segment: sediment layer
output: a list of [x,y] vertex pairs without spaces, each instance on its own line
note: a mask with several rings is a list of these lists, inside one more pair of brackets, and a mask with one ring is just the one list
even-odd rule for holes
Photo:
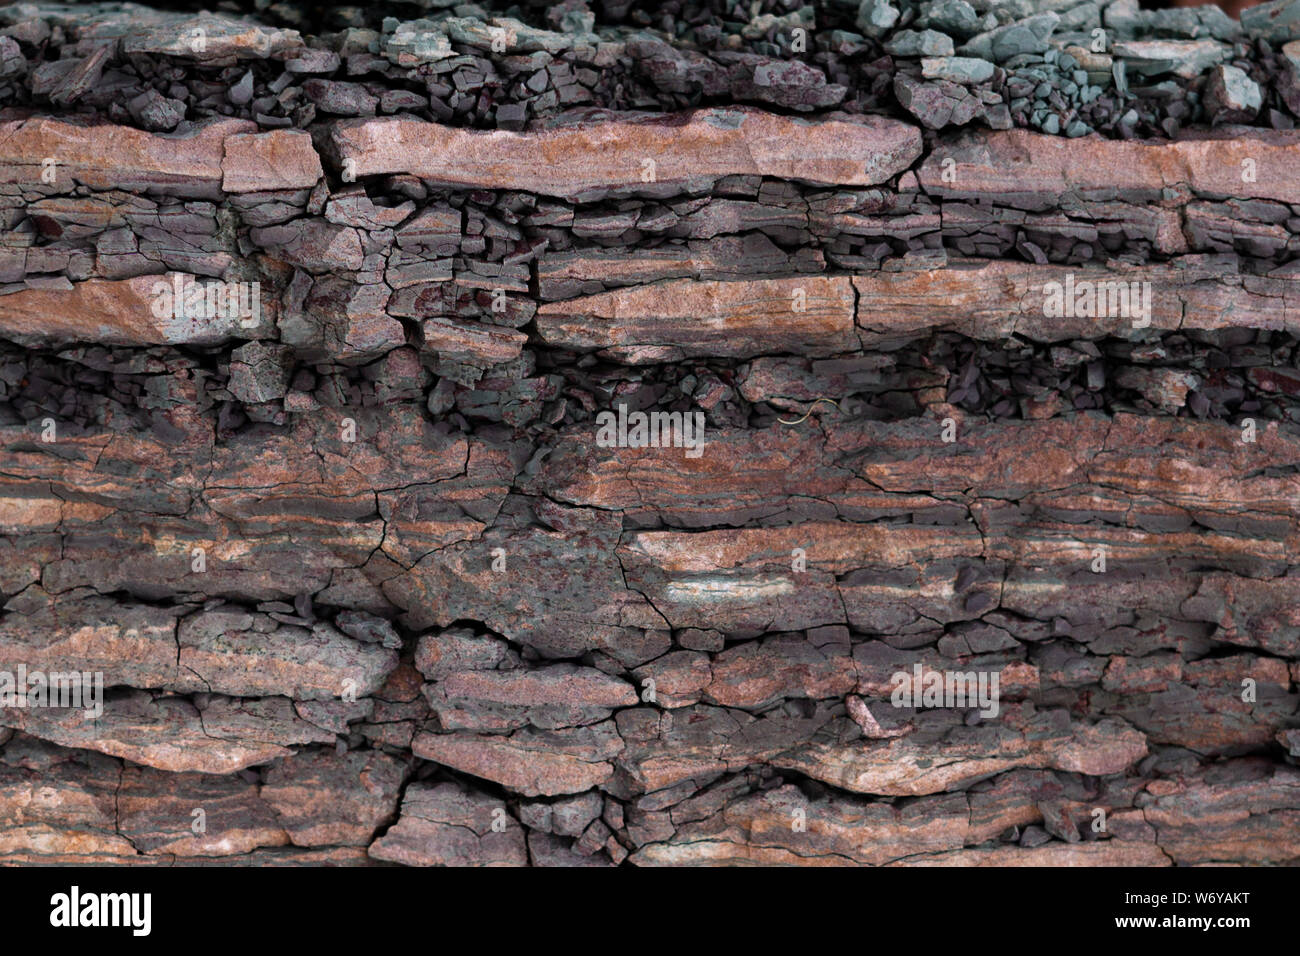
[[[99,5],[84,19],[45,4],[0,9],[0,211],[0,674],[100,674],[100,708],[0,707],[0,859],[7,863],[327,865],[1101,865],[1288,864],[1300,859],[1300,618],[1300,347],[1300,133],[1224,124],[1135,139],[980,126],[941,131],[866,94],[861,72],[810,81],[743,58],[776,56],[595,32],[579,2],[553,30],[520,24],[494,52],[497,23],[467,17],[362,27],[324,40],[290,26]],[[507,125],[513,99],[438,116],[434,86],[488,61],[540,95],[567,57],[592,72],[561,87],[600,92],[611,75],[652,77],[660,98],[569,93]],[[996,705],[899,703],[899,692],[955,672],[997,679]],[[654,447],[604,430],[637,412],[677,414],[673,440]],[[1127,9],[1114,4],[1050,5],[1079,29]],[[120,108],[129,65],[169,88]],[[906,8],[914,27],[965,13],[961,1]],[[845,43],[900,43],[901,23]]]

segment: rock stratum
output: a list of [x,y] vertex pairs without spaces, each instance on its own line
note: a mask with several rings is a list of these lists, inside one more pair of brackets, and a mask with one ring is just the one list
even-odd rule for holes
[[[175,865],[1290,865],[1300,858],[1300,132],[1290,128],[1283,44],[1300,36],[1300,5],[1277,1],[1232,21],[1215,8],[1151,12],[1115,3],[868,2],[801,9],[759,4],[734,31],[716,10],[674,41],[657,15],[568,1],[530,23],[426,2],[423,19],[333,26],[114,5],[12,4],[0,16],[0,863]],[[1025,69],[1055,76],[1095,20],[1110,28],[1106,93],[1070,93],[1125,108],[1070,134],[1001,96]],[[938,126],[906,105],[947,83],[982,107]],[[1223,112],[1237,93],[1234,61],[1260,72],[1255,113]],[[93,688],[80,700],[44,693],[75,673]],[[1140,90],[1116,61],[1169,77]],[[794,27],[807,30],[808,57],[789,52]],[[989,693],[929,696],[967,681]]]

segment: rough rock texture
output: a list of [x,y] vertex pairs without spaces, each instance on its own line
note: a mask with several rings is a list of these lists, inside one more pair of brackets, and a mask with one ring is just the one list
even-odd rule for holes
[[897,121],[869,119],[860,124],[825,121],[811,124],[749,109],[701,110],[679,117],[656,115],[613,117],[584,124],[582,114],[566,115],[564,124],[524,134],[506,132],[482,133],[448,130],[432,138],[427,123],[402,119],[360,121],[333,125],[331,145],[340,164],[351,161],[356,176],[399,173],[414,175],[429,183],[462,188],[514,189],[571,199],[657,183],[666,187],[705,186],[727,176],[760,176],[830,185],[863,186],[885,182],[909,167],[920,154],[921,136],[917,129]]
[[1181,865],[1300,863],[1300,135],[1296,4],[1278,0],[1238,23],[1212,7],[1145,12],[1130,2],[971,2],[619,7],[571,2],[372,21],[369,9],[193,14],[128,5],[15,3],[0,10],[0,863],[282,865]]

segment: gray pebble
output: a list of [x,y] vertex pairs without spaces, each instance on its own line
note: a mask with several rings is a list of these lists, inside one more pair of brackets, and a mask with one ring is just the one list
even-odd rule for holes
[[237,106],[246,106],[253,101],[253,71],[251,69],[240,78],[239,82],[230,88],[230,101]]
[[887,51],[897,56],[951,56],[955,50],[951,38],[934,30],[925,30],[920,32],[909,30],[903,30],[896,33],[885,45]]

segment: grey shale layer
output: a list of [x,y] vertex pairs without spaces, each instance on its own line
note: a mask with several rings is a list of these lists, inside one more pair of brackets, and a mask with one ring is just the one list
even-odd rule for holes
[[[1231,21],[1214,7],[1150,13],[1125,0],[821,4],[555,4],[504,11],[430,0],[393,19],[354,8],[295,26],[293,6],[211,15],[116,4],[0,7],[0,860],[7,863],[1055,865],[1293,863],[1300,859],[1300,174],[1299,0],[1277,0]],[[618,410],[703,416],[702,452],[600,440],[603,415]],[[994,715],[972,702],[897,707],[899,689],[957,673],[998,681]],[[16,694],[38,674],[102,674],[98,707],[43,707]]]

